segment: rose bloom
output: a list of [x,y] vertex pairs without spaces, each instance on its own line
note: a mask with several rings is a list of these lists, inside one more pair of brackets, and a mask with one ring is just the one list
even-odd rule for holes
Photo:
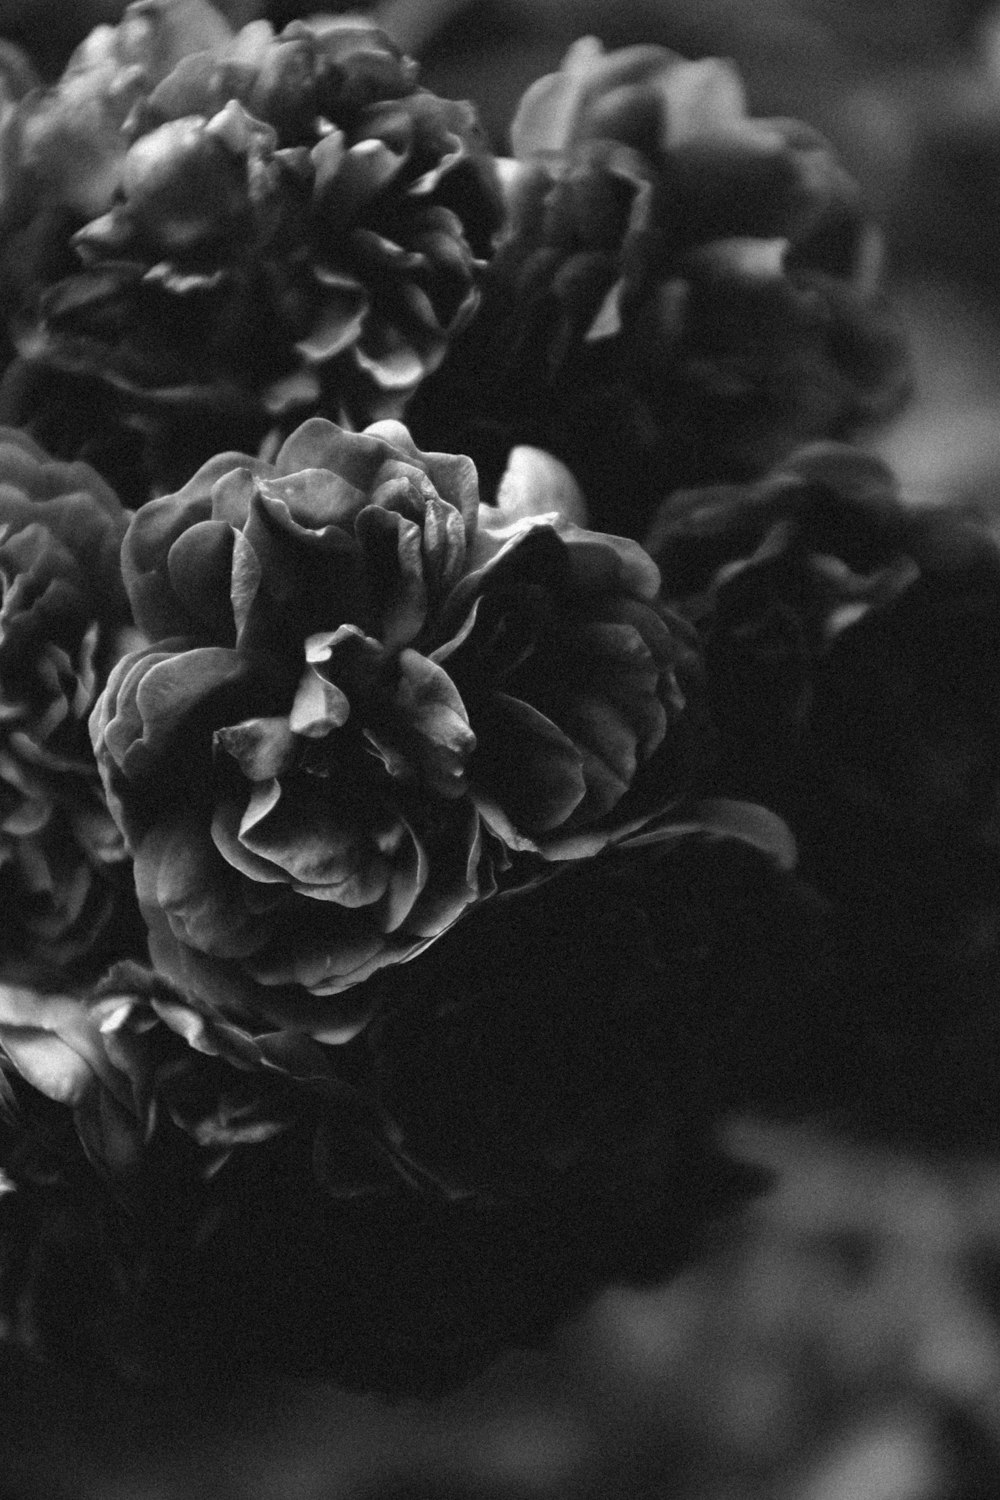
[[877,240],[862,211],[858,189],[821,135],[801,122],[751,117],[736,69],[715,58],[691,63],[662,47],[636,46],[606,53],[592,37],[572,47],[559,70],[536,81],[522,99],[510,131],[515,158],[502,164],[510,221],[484,278],[482,308],[441,369],[419,392],[408,418],[420,440],[487,453],[498,467],[511,442],[536,443],[564,459],[584,485],[592,515],[602,526],[640,536],[663,492],[681,485],[754,477],[804,439],[833,436],[895,407],[907,384],[901,333],[877,292]]
[[908,586],[837,636],[816,674],[803,756],[816,801],[813,817],[822,839],[829,818],[839,816],[849,833],[831,860],[831,878],[849,889],[845,855],[861,838],[877,852],[869,859],[859,884],[892,890],[910,949],[948,964],[994,962],[1000,951],[1000,699],[996,667],[1000,654],[1000,544],[983,517],[951,509],[914,514],[911,546],[917,569]]
[[[203,0],[136,0],[117,27],[100,27],[82,44],[55,86],[16,105],[5,128],[10,166],[2,254],[19,355],[5,393],[9,412],[74,455],[98,421],[117,437],[124,474],[140,460],[162,493],[223,447],[256,446],[276,424],[285,434],[316,409],[349,414],[351,426],[398,414],[476,307],[478,272],[503,215],[494,166],[471,105],[439,98],[417,84],[417,67],[376,27],[355,17],[295,21],[278,34],[265,20],[235,30]],[[53,412],[68,379],[81,385],[89,412],[79,428]]]
[[151,642],[118,663],[90,725],[111,808],[129,842],[155,964],[199,1007],[244,1023],[306,1031],[326,1041],[346,1041],[366,1020],[378,991],[359,985],[383,966],[416,956],[474,903],[548,862],[585,858],[669,811],[685,791],[691,738],[684,685],[698,669],[690,631],[659,606],[657,568],[635,542],[585,531],[548,506],[571,485],[558,463],[535,451],[515,453],[498,509],[479,506],[475,469],[468,458],[419,451],[402,425],[382,422],[357,435],[316,417],[287,439],[273,464],[227,452],[207,463],[179,493],[151,502],[134,517],[123,548],[123,569],[135,616]]
[[131,641],[129,609],[120,578],[118,555],[128,518],[116,496],[87,465],[55,462],[21,432],[0,428],[0,896],[4,911],[0,949],[0,967],[35,973],[79,960],[99,939],[116,906],[124,844],[104,802],[87,729],[87,719],[111,665]]
[[329,1072],[315,1044],[307,1043],[296,1052],[286,1050],[284,1073],[261,1066],[261,1054],[248,1036],[217,1034],[159,974],[131,960],[116,963],[80,993],[40,992],[26,986],[0,983],[0,1084],[16,1075],[45,1098],[73,1110],[75,1126],[92,1163],[112,1179],[138,1172],[155,1133],[177,1127],[205,1153],[196,1170],[215,1170],[235,1148],[262,1143],[285,1131],[295,1116],[294,1070],[308,1071],[313,1086]]
[[1000,636],[1000,547],[986,520],[970,511],[909,505],[890,470],[877,459],[842,445],[819,445],[799,451],[759,482],[679,492],[663,503],[646,543],[663,571],[664,591],[696,625],[704,642],[707,696],[719,731],[730,791],[763,799],[790,819],[809,876],[850,904],[857,932],[868,929],[877,951],[935,953],[935,960],[987,955],[1000,945],[1000,884],[997,873],[1000,718],[995,667]]
[[705,643],[708,694],[733,773],[762,793],[761,778],[784,778],[805,732],[817,667],[839,632],[906,587],[915,575],[913,514],[904,503],[894,476],[881,461],[843,444],[826,443],[801,448],[757,482],[678,491],[661,504],[645,542],[662,569],[664,592],[698,628]]

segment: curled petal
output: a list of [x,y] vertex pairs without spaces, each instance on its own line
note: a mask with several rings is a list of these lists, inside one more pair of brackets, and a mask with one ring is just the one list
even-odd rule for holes
[[472,794],[486,821],[500,837],[505,836],[493,807],[503,808],[512,828],[524,831],[531,839],[563,824],[586,795],[582,753],[573,740],[530,704],[501,693],[494,693],[490,707],[491,721],[479,735],[479,751],[471,770]]
[[216,730],[212,741],[233,757],[245,777],[252,782],[266,781],[276,777],[289,768],[295,758],[297,743],[293,727],[283,715],[266,718],[256,718]]
[[[496,524],[502,528],[529,518],[547,518],[554,513],[565,521],[584,528],[587,521],[585,497],[570,470],[559,460],[540,449],[522,445],[512,449],[496,495]],[[486,522],[494,520],[486,507]]]
[[288,720],[289,727],[293,734],[319,739],[334,729],[340,728],[346,723],[350,713],[350,704],[346,695],[334,684],[330,682],[310,666],[300,681]]
[[205,706],[206,700],[244,679],[248,673],[246,659],[230,648],[208,646],[196,648],[181,655],[169,655],[150,663],[135,685],[134,704],[143,724],[143,744],[148,754],[157,754],[176,732],[185,716]]
[[0,1049],[32,1086],[56,1101],[65,1104],[76,1104],[91,1086],[96,1072],[108,1070],[95,1037],[90,1033],[77,1001],[68,996],[42,994],[24,987],[2,984],[0,988]]

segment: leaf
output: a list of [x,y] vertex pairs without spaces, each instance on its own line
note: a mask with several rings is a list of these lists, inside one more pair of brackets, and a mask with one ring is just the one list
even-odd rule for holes
[[672,821],[653,828],[648,827],[622,841],[617,848],[632,849],[676,841],[689,836],[736,840],[751,846],[770,859],[781,870],[792,870],[797,862],[797,850],[793,834],[785,822],[775,813],[759,804],[727,799],[707,799],[685,809],[684,821]]

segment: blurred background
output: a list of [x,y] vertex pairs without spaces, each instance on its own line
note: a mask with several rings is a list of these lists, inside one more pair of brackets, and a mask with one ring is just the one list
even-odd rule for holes
[[[246,1384],[154,1401],[59,1377],[9,1351],[0,1354],[0,1497],[139,1500],[444,1500],[666,1496],[710,1500],[977,1500],[1000,1494],[1000,1157],[854,1139],[848,1122],[733,1120],[723,1130],[729,1151],[771,1174],[771,1189],[708,1237],[687,1269],[665,1286],[609,1288],[541,1351],[512,1355],[466,1390],[435,1403],[389,1404],[323,1386]],[[862,184],[884,231],[889,284],[910,328],[917,377],[913,402],[889,428],[865,439],[894,465],[912,499],[999,502],[1000,463],[1000,8],[974,0],[619,0],[611,7],[589,0],[387,0],[374,10],[391,35],[422,61],[424,83],[443,95],[474,98],[498,147],[526,84],[555,67],[573,38],[593,32],[609,47],[652,40],[688,55],[733,57],[746,80],[752,113],[799,116],[827,133]],[[54,77],[91,26],[120,16],[120,0],[0,0],[0,36],[26,47],[45,76]],[[265,15],[280,24],[313,8],[289,1],[219,0],[235,23]]]
[[235,1369],[231,1385],[153,1399],[64,1378],[8,1352],[0,1357],[4,1396],[0,1491],[6,1500],[419,1500],[675,1500],[987,1500],[1000,1490],[1000,1161],[971,1153],[934,1159],[887,1145],[851,1144],[847,1130],[744,1119],[725,1126],[724,1141],[734,1155],[773,1174],[773,1188],[732,1221],[718,1225],[685,1270],[662,1287],[610,1287],[539,1352],[512,1353],[463,1390],[433,1402],[390,1403],[321,1384],[244,1382]]

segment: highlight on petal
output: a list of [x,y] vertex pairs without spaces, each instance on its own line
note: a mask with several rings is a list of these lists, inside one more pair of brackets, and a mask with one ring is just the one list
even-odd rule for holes
[[214,694],[246,678],[248,671],[246,659],[233,649],[206,645],[153,662],[143,674],[135,689],[135,704],[143,725],[143,742],[148,752],[154,753],[175,734],[184,717],[203,705]]
[[79,1006],[68,996],[43,994],[25,987],[2,983],[0,987],[0,1054],[5,1055],[32,1086],[60,1104],[76,1104],[93,1084],[95,1069],[91,1060],[97,1048],[87,1045],[87,1037],[79,1015]]
[[604,48],[596,37],[589,36],[576,39],[564,57],[561,69],[536,80],[523,95],[510,127],[511,143],[516,157],[523,158],[538,152],[563,150],[571,143],[581,108],[579,79],[586,80],[604,57]]
[[667,88],[667,124],[669,145],[676,146],[698,137],[724,133],[737,127],[747,116],[746,97],[738,71],[731,63],[720,59],[706,58],[693,62],[685,62],[670,73]]
[[766,856],[780,869],[791,870],[796,866],[798,856],[794,835],[783,819],[769,809],[758,804],[728,799],[704,799],[690,806],[683,817],[650,826],[622,841],[621,848],[632,849],[674,841],[680,837],[700,837],[725,840],[730,839],[747,844]]
[[[586,502],[582,491],[567,466],[544,450],[520,444],[511,451],[496,496],[497,524],[503,526],[522,519],[547,517],[554,512],[564,520],[580,527],[587,525]],[[490,507],[480,507],[480,525],[484,524],[483,511],[490,521]]]
[[77,1105],[93,1085],[94,1074],[84,1058],[58,1036],[46,1031],[0,1026],[0,1051],[7,1057],[31,1086],[55,1102],[67,1105]]
[[250,719],[231,726],[226,726],[216,730],[212,741],[235,760],[244,776],[251,782],[269,781],[289,769],[295,758],[297,743],[293,727],[283,715]]
[[320,738],[345,724],[350,714],[350,704],[346,695],[335,685],[319,674],[314,667],[309,666],[300,681],[288,720],[290,730],[295,734],[311,738]]
[[462,795],[466,788],[468,761],[476,746],[476,736],[469,724],[466,708],[453,682],[439,665],[408,647],[399,656],[399,675],[393,698],[393,707],[400,717],[405,753],[419,776],[436,795],[451,798]]

